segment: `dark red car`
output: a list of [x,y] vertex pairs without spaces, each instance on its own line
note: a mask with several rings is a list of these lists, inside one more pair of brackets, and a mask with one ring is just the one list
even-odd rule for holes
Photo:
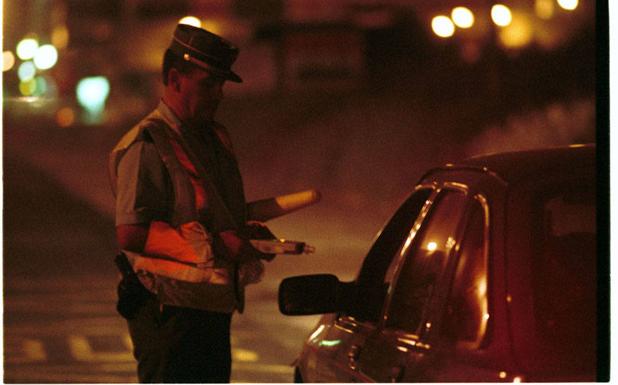
[[383,229],[365,258],[355,282],[341,282],[331,274],[287,278],[282,282],[279,293],[280,310],[287,315],[325,314],[307,340],[296,364],[296,382],[452,382],[595,381],[597,377],[596,167],[594,145],[505,153],[479,157],[428,171]]

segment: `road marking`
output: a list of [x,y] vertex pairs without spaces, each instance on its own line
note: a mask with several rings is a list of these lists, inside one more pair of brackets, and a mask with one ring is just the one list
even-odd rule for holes
[[238,363],[232,362],[232,371],[246,371],[253,372],[276,373],[281,373],[285,374],[293,372],[293,368],[287,365],[267,364],[243,363]]
[[[5,361],[4,382],[10,382],[117,383],[133,383],[137,381],[136,374],[137,364],[132,354],[133,348],[125,320],[114,312],[115,292],[109,289],[109,282],[97,282],[85,291],[83,282],[66,287],[63,281],[50,281],[33,287],[31,281],[15,284],[26,292],[13,292],[5,300],[5,311],[9,312],[8,325],[5,321]],[[293,368],[287,365],[278,364],[276,359],[269,364],[263,362],[255,331],[238,317],[232,329],[233,382],[252,382],[261,378],[284,382],[292,378]],[[271,311],[261,312],[258,307],[256,314],[258,318],[271,315]],[[31,321],[24,323],[18,315],[30,316]],[[57,350],[62,353],[58,358],[51,354]],[[238,381],[245,378],[249,381]]]
[[63,301],[64,302],[50,301],[45,301],[43,298],[38,300],[14,302],[7,301],[4,309],[13,313],[26,313],[49,314],[58,314],[58,307],[63,307],[63,313],[69,315],[78,315],[82,314],[93,315],[107,315],[114,311],[114,304],[110,302],[93,302],[89,303],[85,302],[80,303]]
[[135,383],[137,379],[135,375],[113,375],[98,373],[91,373],[85,374],[75,373],[71,373],[70,370],[75,368],[66,368],[69,370],[57,372],[51,372],[37,368],[36,370],[28,369],[20,369],[12,368],[9,375],[6,370],[4,373],[4,381],[8,383],[38,382],[38,381],[62,383]]
[[[4,326],[6,331],[14,335],[56,336],[60,334],[68,334],[77,330],[88,335],[119,335],[127,330],[126,321],[119,316],[111,316],[107,317],[69,318],[46,322],[12,323],[10,325],[5,321]],[[5,317],[6,315],[6,307],[5,309]]]
[[128,350],[132,352],[134,348],[133,345],[132,340],[129,334],[128,333],[124,333],[123,340],[125,347],[127,347]]
[[5,355],[5,363],[16,364],[48,361],[47,360],[47,355],[43,343],[39,340],[27,338],[24,338],[18,341],[7,341],[6,350],[12,353],[9,355]]
[[98,352],[93,350],[86,336],[80,335],[70,335],[68,338],[69,345],[71,353],[74,359],[78,361],[91,362],[122,362],[131,361],[134,359],[130,351],[113,352]]
[[233,360],[239,361],[242,362],[255,362],[259,361],[259,355],[257,352],[250,350],[239,348],[233,348],[232,350],[232,354]]
[[135,361],[131,362],[107,363],[104,363],[97,365],[97,368],[103,371],[108,372],[136,372],[137,368],[137,363]]

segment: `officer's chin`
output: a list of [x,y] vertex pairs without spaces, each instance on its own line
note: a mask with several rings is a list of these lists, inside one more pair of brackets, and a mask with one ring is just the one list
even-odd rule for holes
[[197,116],[195,118],[193,121],[193,126],[197,127],[201,127],[215,120],[215,115],[214,111],[208,111],[207,113],[205,112],[201,113]]

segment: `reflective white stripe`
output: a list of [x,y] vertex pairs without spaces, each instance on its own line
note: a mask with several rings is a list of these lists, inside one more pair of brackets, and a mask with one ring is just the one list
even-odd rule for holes
[[133,253],[127,254],[135,272],[141,271],[140,270],[182,281],[197,283],[207,283],[215,285],[226,285],[230,284],[230,275],[228,270],[224,268],[201,268],[189,266],[188,265],[172,261],[148,257]]

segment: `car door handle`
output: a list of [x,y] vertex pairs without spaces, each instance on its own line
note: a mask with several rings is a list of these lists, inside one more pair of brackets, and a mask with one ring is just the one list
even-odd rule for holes
[[361,351],[361,347],[358,345],[352,345],[349,350],[347,355],[348,357],[348,365],[351,369],[356,370],[357,368],[357,360],[359,359]]

